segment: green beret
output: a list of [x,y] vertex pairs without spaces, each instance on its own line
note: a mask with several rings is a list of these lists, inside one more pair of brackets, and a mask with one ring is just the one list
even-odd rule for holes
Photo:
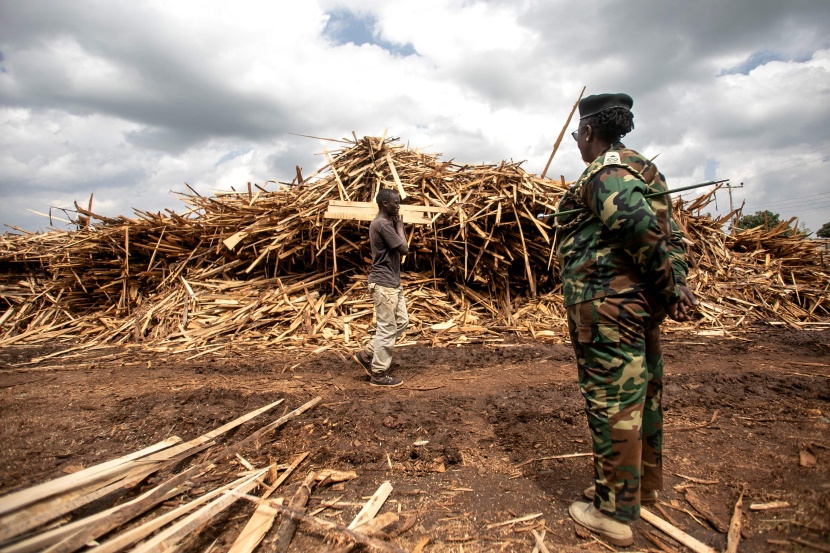
[[580,119],[598,114],[603,111],[614,108],[621,107],[630,110],[633,105],[633,100],[629,95],[622,93],[607,93],[588,96],[580,101],[578,106],[580,115]]

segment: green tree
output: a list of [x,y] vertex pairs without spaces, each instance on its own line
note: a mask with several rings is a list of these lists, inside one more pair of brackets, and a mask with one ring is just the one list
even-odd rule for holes
[[780,215],[767,210],[768,211],[759,211],[752,215],[747,215],[740,218],[736,226],[741,229],[749,229],[761,226],[766,230],[768,230],[780,224]]
[[[779,214],[767,210],[765,211],[759,211],[751,215],[747,215],[740,218],[737,224],[737,228],[742,229],[749,229],[761,227],[765,230],[769,230],[777,226],[782,222]],[[808,236],[813,232],[803,223],[798,228],[793,228],[784,235],[790,236],[797,235]]]
[[830,238],[830,222],[826,222],[828,223],[823,224],[821,228],[817,231],[817,236],[820,238]]

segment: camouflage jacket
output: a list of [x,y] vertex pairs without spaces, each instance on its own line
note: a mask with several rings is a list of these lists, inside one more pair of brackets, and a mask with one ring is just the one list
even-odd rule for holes
[[564,302],[567,306],[601,297],[640,291],[652,292],[664,306],[672,304],[680,297],[676,284],[684,285],[687,268],[681,232],[671,217],[671,201],[669,195],[646,199],[644,194],[667,190],[664,177],[650,161],[621,143],[613,145],[590,164],[577,181],[561,198],[557,211],[583,208],[583,212],[557,218],[555,246],[563,283]]

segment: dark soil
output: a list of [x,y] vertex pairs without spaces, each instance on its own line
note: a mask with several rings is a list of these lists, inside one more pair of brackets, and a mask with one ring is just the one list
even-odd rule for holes
[[[173,435],[188,440],[282,397],[286,402],[228,435],[224,441],[234,442],[314,397],[322,396],[322,403],[240,453],[257,467],[289,462],[303,452],[311,453],[275,495],[290,498],[310,469],[356,470],[357,480],[314,489],[308,511],[342,495],[339,504],[316,515],[346,525],[383,481],[390,481],[394,489],[381,511],[400,512],[405,530],[390,541],[410,551],[426,537],[425,551],[532,551],[534,530],[546,532],[545,542],[551,552],[573,546],[607,552],[608,547],[577,533],[565,510],[592,481],[588,456],[523,463],[538,458],[591,451],[571,348],[566,345],[529,342],[449,348],[414,345],[398,348],[393,369],[406,382],[396,390],[370,387],[362,370],[345,355],[329,350],[314,356],[279,350],[222,357],[175,355],[139,351],[111,350],[26,364],[30,359],[50,353],[50,348],[10,348],[0,351],[0,495],[129,453]],[[796,538],[830,548],[830,332],[766,329],[728,339],[672,334],[663,341],[666,360],[665,423],[665,487],[655,514],[668,514],[679,528],[720,551],[727,539],[687,503],[684,489],[691,489],[727,527],[740,492],[745,489],[742,552],[800,550]],[[185,543],[187,551],[227,550],[249,517],[253,505],[242,500]],[[329,538],[303,522],[289,550],[316,551]],[[654,532],[679,552],[685,549],[641,520],[634,524],[635,550],[655,549],[645,533]],[[217,467],[218,480],[201,482],[199,492],[233,479],[239,466]],[[788,507],[750,511],[750,505],[786,500]],[[525,522],[497,525],[509,520],[539,513]],[[162,475],[133,491],[138,493],[160,479]],[[166,502],[165,510],[186,498]]]

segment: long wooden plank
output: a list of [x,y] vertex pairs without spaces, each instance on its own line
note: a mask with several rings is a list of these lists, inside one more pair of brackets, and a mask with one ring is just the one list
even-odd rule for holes
[[249,477],[246,476],[207,493],[190,502],[180,506],[140,526],[122,533],[92,549],[86,551],[85,553],[115,553],[145,538],[160,528],[188,513],[197,507],[213,499],[219,495],[244,482]]
[[[451,210],[445,207],[407,204],[401,204],[399,207],[400,211],[422,212],[431,213],[447,213]],[[348,207],[368,209],[378,212],[378,205],[374,202],[362,202],[352,201],[330,200],[328,205],[337,207]]]
[[408,196],[404,190],[396,168],[391,155],[389,152],[386,153],[386,159],[396,185],[401,200],[405,200]]
[[[369,202],[338,201],[331,200],[323,218],[330,219],[372,221],[377,215],[378,209],[376,204]],[[449,211],[448,209],[429,206],[400,205],[400,215],[404,223],[415,224],[424,224],[431,225],[436,217]],[[438,214],[431,218],[430,213]]]
[[28,531],[128,486],[135,484],[160,468],[161,464],[145,465],[137,470],[130,465],[123,465],[117,468],[120,472],[112,477],[60,495],[51,497],[5,516],[0,521],[0,542],[23,534]]
[[150,462],[165,461],[200,446],[254,418],[263,413],[284,402],[284,397],[274,402],[259,409],[250,412],[194,439],[171,448],[161,454],[146,457],[142,462]]
[[701,542],[692,536],[680,530],[674,526],[655,515],[646,509],[641,507],[641,518],[651,524],[677,541],[697,553],[718,553],[715,549]]
[[[325,219],[345,220],[372,221],[377,217],[377,212],[371,212],[359,211],[355,212],[347,211],[328,211],[323,214]],[[433,220],[427,217],[419,216],[410,213],[402,212],[401,217],[404,223],[418,225],[416,224],[431,225]],[[345,210],[350,208],[336,208],[339,210]]]
[[82,528],[78,531],[46,549],[43,553],[70,553],[78,550],[93,541],[159,504],[169,492],[182,486],[187,480],[203,473],[209,468],[208,463],[203,463],[192,467],[170,478],[144,494],[136,501],[126,505],[122,505],[118,511],[103,519],[94,522]]
[[179,437],[174,436],[143,449],[114,460],[108,461],[82,470],[8,495],[0,498],[0,514],[10,512],[35,502],[91,483],[106,478],[113,473],[113,470],[125,464],[168,448],[182,441]]
[[258,479],[266,473],[268,469],[263,469],[248,477],[237,486],[221,497],[212,501],[194,513],[167,529],[133,550],[133,553],[152,553],[169,552],[176,549],[176,544],[189,533],[199,527],[238,500],[241,494],[244,494],[259,485]]
[[[112,515],[125,506],[140,500],[142,496],[129,502],[80,519],[44,532],[40,532],[24,540],[2,548],[2,553],[31,553],[42,550],[74,534],[85,527]],[[179,494],[182,490],[174,489],[164,496],[164,500]],[[96,553],[101,553],[97,547]]]
[[227,553],[251,553],[256,548],[273,525],[274,519],[279,512],[267,503],[261,503],[256,509],[254,513],[240,534],[229,549]]

